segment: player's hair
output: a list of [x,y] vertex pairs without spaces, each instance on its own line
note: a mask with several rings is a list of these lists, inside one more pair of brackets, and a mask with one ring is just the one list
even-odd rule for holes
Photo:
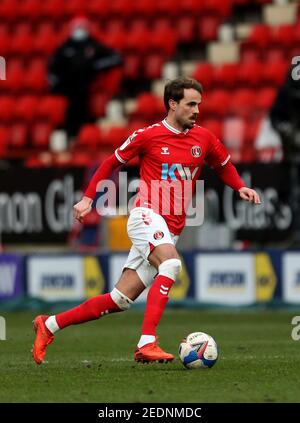
[[196,80],[191,78],[185,77],[180,77],[170,81],[165,85],[164,94],[164,104],[167,110],[171,109],[169,105],[169,100],[172,99],[178,103],[184,96],[184,89],[188,89],[193,88],[201,94],[203,93],[203,88],[201,84]]

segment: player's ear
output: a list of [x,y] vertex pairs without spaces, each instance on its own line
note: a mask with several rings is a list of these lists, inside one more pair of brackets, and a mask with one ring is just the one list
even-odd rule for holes
[[170,99],[169,102],[170,109],[174,111],[176,109],[177,103],[174,99]]

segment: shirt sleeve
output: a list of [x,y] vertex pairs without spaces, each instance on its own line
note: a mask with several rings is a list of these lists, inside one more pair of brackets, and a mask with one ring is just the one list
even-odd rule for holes
[[115,155],[121,163],[125,163],[133,158],[138,155],[142,154],[145,149],[146,139],[144,129],[140,129],[131,134],[127,139],[120,147],[115,150]]
[[225,166],[228,161],[229,161],[230,157],[230,155],[223,144],[215,135],[211,134],[210,133],[211,136],[209,142],[209,149],[205,159],[208,165],[214,168],[217,168],[221,166]]

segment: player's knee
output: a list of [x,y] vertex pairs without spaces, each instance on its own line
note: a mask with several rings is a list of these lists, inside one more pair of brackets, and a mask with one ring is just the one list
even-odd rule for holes
[[181,266],[181,261],[178,259],[168,259],[161,263],[158,268],[159,272],[159,274],[170,278],[175,281],[181,270],[182,264]]
[[120,309],[120,310],[124,311],[128,310],[133,302],[133,301],[116,288],[114,288],[111,292],[110,294],[112,299],[115,303]]

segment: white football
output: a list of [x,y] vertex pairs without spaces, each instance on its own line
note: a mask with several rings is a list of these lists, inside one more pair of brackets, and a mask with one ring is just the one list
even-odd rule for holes
[[189,369],[207,368],[211,368],[216,362],[218,358],[218,348],[216,343],[214,339],[209,335],[203,332],[193,332],[181,341],[178,352],[180,359],[185,367]]

